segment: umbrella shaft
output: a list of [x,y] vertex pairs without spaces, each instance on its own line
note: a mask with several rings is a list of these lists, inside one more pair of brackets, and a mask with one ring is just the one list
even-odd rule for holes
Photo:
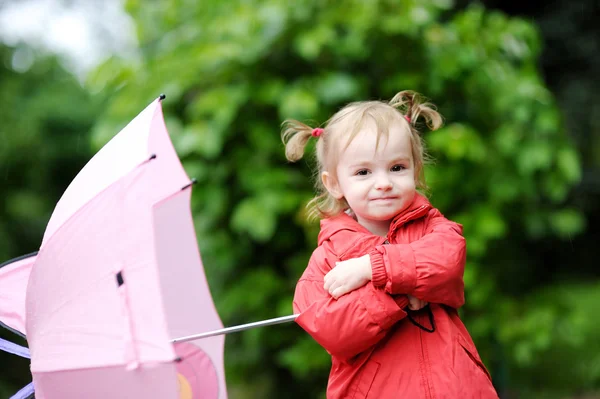
[[262,327],[266,326],[279,324],[294,321],[299,315],[291,315],[282,317],[256,322],[225,328],[203,333],[187,336],[176,338],[171,341],[173,343],[190,341],[214,336],[236,332],[242,331],[258,327]]

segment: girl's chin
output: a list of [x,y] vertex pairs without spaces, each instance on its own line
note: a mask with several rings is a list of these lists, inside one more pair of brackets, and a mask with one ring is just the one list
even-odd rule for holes
[[390,209],[382,209],[376,212],[372,212],[366,217],[374,221],[378,221],[383,222],[390,221],[396,217],[399,214],[405,210],[403,209],[394,208]]
[[362,220],[367,223],[381,225],[387,224],[388,226],[394,218],[395,214],[392,215],[369,215],[366,217],[358,217],[359,221]]

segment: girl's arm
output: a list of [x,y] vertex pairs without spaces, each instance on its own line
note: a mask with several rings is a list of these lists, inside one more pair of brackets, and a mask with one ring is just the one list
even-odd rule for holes
[[293,304],[294,312],[300,314],[296,321],[305,330],[323,347],[333,356],[343,361],[347,361],[356,355],[370,348],[383,338],[393,325],[406,316],[406,312],[402,309],[408,305],[408,298],[404,295],[393,297],[381,289],[376,288],[369,283],[337,299],[332,298],[323,287],[323,277],[318,266],[311,263],[297,285]]
[[463,276],[466,259],[466,243],[462,233],[462,227],[458,224],[447,219],[436,209],[432,209],[428,216],[428,223],[425,234],[422,238],[409,244],[397,244],[379,245],[369,253],[370,262],[372,267],[372,282],[375,287],[384,287],[386,292],[393,294],[409,294],[427,302],[443,304],[456,308],[461,307],[464,303],[464,287]]

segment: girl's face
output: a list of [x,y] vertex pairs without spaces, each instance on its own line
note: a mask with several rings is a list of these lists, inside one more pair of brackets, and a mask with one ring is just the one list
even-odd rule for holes
[[359,223],[376,235],[386,236],[391,222],[394,217],[408,208],[414,198],[416,190],[414,165],[409,134],[400,122],[390,125],[388,140],[382,137],[377,147],[377,132],[375,123],[371,121],[366,123],[348,147],[340,153],[339,162],[336,169],[336,178],[327,172],[323,172],[322,179],[329,192],[337,199],[345,199],[356,216]]

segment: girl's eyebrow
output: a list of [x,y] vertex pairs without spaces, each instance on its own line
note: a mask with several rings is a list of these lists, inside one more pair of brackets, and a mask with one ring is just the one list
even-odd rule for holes
[[371,161],[358,161],[354,162],[348,166],[351,170],[352,169],[371,166],[373,162]]
[[[358,160],[349,165],[349,168],[353,168],[370,166],[375,163],[376,163],[376,161],[366,160]],[[401,157],[395,158],[389,161],[385,162],[391,164],[396,163],[404,163],[402,162],[410,163],[410,157],[407,157],[403,156]]]

